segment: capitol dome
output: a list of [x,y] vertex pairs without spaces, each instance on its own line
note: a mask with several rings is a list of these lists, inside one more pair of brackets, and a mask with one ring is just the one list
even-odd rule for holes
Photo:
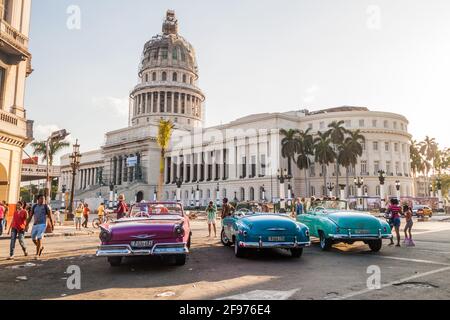
[[171,120],[178,127],[190,128],[202,126],[203,118],[203,104],[205,97],[197,85],[198,77],[198,67],[194,48],[188,41],[178,34],[178,23],[174,11],[168,10],[162,26],[162,33],[155,36],[145,44],[139,68],[139,83],[131,93],[131,125],[141,125],[147,122],[158,121],[162,118]]

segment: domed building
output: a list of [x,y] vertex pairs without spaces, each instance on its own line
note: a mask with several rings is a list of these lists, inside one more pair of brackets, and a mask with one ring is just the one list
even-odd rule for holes
[[136,126],[145,123],[158,121],[162,118],[169,119],[180,127],[188,129],[194,127],[201,127],[203,120],[203,104],[205,97],[197,85],[198,81],[198,68],[194,49],[191,44],[178,34],[178,22],[173,11],[168,11],[162,27],[162,34],[157,35],[145,44],[139,69],[139,76],[140,82],[131,93],[132,104],[131,113],[131,125]]
[[[335,189],[345,183],[346,197],[356,196],[361,190],[363,195],[378,197],[396,196],[398,183],[400,187],[399,193],[402,197],[413,196],[412,180],[409,158],[409,149],[411,136],[408,132],[408,121],[404,116],[388,112],[372,111],[364,107],[346,106],[315,111],[302,110],[248,115],[225,124],[208,128],[203,127],[205,96],[197,85],[199,77],[195,51],[192,45],[178,34],[178,22],[173,11],[168,11],[162,26],[162,33],[155,36],[145,44],[138,71],[139,82],[130,92],[130,118],[129,127],[106,133],[105,143],[101,149],[83,154],[81,166],[77,176],[75,195],[77,199],[102,201],[110,199],[110,185],[117,194],[124,194],[129,202],[154,199],[159,177],[160,150],[156,140],[159,119],[170,119],[176,127],[171,144],[165,158],[164,189],[160,199],[173,201],[177,196],[184,205],[205,205],[208,201],[226,197],[235,201],[258,200],[278,201],[283,194],[286,199],[295,196],[320,196],[328,194],[327,186],[333,184]],[[308,170],[300,170],[293,166],[291,171],[293,178],[282,186],[278,180],[278,169],[288,169],[288,160],[282,157],[280,129],[311,130],[311,134],[326,131],[330,122],[343,120],[347,130],[359,130],[365,137],[362,155],[355,167],[335,169],[332,164],[325,169],[313,160]],[[71,185],[70,159],[68,155],[62,157],[60,190]],[[380,188],[378,173],[382,169],[386,174],[384,189]],[[352,177],[362,177],[365,183],[357,191]]]

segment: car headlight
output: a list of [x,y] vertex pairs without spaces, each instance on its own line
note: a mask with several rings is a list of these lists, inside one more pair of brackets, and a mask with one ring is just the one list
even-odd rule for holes
[[249,235],[248,234],[247,230],[243,229],[239,229],[239,234],[245,236]]
[[108,230],[102,229],[99,235],[99,237],[102,242],[102,243],[106,243],[110,241],[112,237],[111,231],[110,233]]
[[305,235],[306,237],[310,237],[310,233],[308,229],[305,230]]
[[182,225],[177,225],[174,227],[174,231],[175,235],[179,237],[184,235],[184,229]]

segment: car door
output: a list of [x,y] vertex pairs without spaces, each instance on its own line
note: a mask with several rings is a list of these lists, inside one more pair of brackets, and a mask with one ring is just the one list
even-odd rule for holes
[[298,215],[297,217],[297,221],[306,225],[309,229],[311,235],[316,237],[318,236],[317,233],[316,223],[317,217],[315,212],[313,211],[315,210],[310,210],[304,214]]
[[235,220],[234,216],[229,216],[224,219],[223,220],[223,226],[225,234],[228,239],[232,239],[233,231]]

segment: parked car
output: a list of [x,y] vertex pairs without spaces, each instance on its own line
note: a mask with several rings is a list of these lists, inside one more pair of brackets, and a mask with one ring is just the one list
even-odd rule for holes
[[124,257],[143,256],[154,256],[169,257],[174,259],[176,265],[184,265],[186,261],[186,257],[189,252],[192,234],[190,226],[189,219],[186,215],[181,204],[174,202],[142,202],[134,205],[131,209],[130,216],[101,225],[100,239],[101,243],[96,254],[99,257],[107,257],[108,261],[112,266],[116,266],[120,265]]
[[362,241],[367,244],[373,252],[378,252],[382,247],[382,239],[392,239],[391,228],[387,222],[367,213],[349,210],[346,201],[324,201],[316,202],[305,214],[297,215],[297,221],[302,223],[309,227],[311,235],[320,239],[320,248],[325,251],[330,249],[333,244],[342,242],[352,244],[358,241]]
[[261,212],[260,206],[254,205],[249,207],[246,203],[244,207],[237,206],[237,210],[232,216],[226,217],[223,221],[223,228],[221,234],[221,241],[223,245],[228,246],[234,245],[234,250],[235,256],[241,258],[250,250],[272,249],[275,248],[289,250],[294,258],[300,258],[303,252],[303,248],[310,245],[309,230],[304,224],[297,222],[286,215]]
[[425,217],[426,216],[429,218],[431,218],[433,214],[431,207],[424,205],[414,205],[413,208],[413,215],[418,217],[421,218]]

